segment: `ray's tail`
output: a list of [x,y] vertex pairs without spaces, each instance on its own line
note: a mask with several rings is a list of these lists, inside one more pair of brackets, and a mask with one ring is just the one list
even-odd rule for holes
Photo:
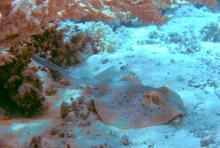
[[48,68],[56,71],[64,75],[66,75],[70,72],[65,69],[51,62],[46,59],[42,58],[37,55],[34,55],[33,58],[36,62]]
[[42,58],[37,55],[34,55],[33,58],[36,62],[48,68],[56,71],[66,76],[71,78],[71,81],[75,81],[78,80],[82,82],[88,83],[92,85],[94,85],[97,83],[92,80],[81,76],[79,74],[72,71],[70,71],[67,69],[65,69],[51,62],[46,59]]

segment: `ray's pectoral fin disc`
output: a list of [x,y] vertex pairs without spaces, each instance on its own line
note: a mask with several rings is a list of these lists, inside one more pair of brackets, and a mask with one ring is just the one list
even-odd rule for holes
[[129,128],[137,128],[154,125],[164,124],[185,113],[184,105],[179,95],[173,91],[167,88],[168,87],[154,88],[149,86],[145,86],[140,84],[134,83],[134,84],[126,87],[122,85],[115,90],[114,91],[110,91],[105,95],[100,98],[95,99],[94,101],[97,112],[100,117],[102,121],[113,126],[124,129]]
[[175,92],[171,90],[165,86],[164,86],[160,88],[160,92],[168,99],[167,101],[171,107],[173,107],[179,115],[184,115],[186,114],[186,110],[184,106],[184,104],[180,96]]

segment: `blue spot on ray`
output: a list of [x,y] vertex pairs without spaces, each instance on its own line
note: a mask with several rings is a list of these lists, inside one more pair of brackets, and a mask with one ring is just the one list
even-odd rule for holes
[[132,108],[133,106],[135,109],[136,105],[137,104],[132,104]]
[[127,103],[129,103],[129,100],[124,101]]
[[122,105],[122,102],[118,102],[118,105]]
[[160,112],[156,112],[157,115],[160,115]]
[[107,111],[109,112],[110,113],[111,113],[115,110],[111,109]]
[[119,111],[123,110],[121,109],[123,108],[118,108]]
[[144,112],[144,116],[147,116],[149,114],[146,112]]
[[135,111],[139,112],[142,110],[138,109]]
[[157,107],[158,111],[160,109],[160,105],[158,105]]
[[124,98],[128,98],[127,94],[126,96],[125,94]]
[[127,113],[128,108],[129,109],[127,105],[125,108],[125,109]]

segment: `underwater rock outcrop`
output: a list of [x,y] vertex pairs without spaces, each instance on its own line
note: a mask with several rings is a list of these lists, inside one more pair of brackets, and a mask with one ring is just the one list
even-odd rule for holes
[[29,58],[33,55],[35,51],[33,47],[26,45],[22,45],[24,46],[12,47],[7,51],[3,51],[0,55],[0,88],[1,94],[0,103],[3,108],[13,111],[17,108],[17,111],[21,112],[25,115],[28,116],[32,115],[38,111],[42,105],[43,99],[44,101],[44,97],[42,94],[41,82],[35,71],[27,66],[29,61]]
[[49,29],[44,31],[44,33],[38,35],[34,35],[33,37],[32,44],[33,42],[33,47],[35,47],[38,54],[42,57],[46,58],[51,61],[61,66],[65,67],[70,66],[77,63],[79,63],[84,59],[79,55],[79,51],[81,51],[82,52],[87,42],[88,42],[92,39],[83,34],[84,33],[77,33],[71,38],[70,42],[65,43],[63,40],[63,33],[58,31],[55,29]]

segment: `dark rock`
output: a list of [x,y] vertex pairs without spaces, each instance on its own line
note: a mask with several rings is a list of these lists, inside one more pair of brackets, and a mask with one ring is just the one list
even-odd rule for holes
[[128,140],[128,136],[124,135],[123,137],[122,135],[121,142],[122,144],[127,146],[128,145],[132,144],[131,143],[129,139]]
[[103,64],[105,64],[109,62],[109,59],[105,59],[107,58],[101,60],[102,65]]
[[52,134],[50,135],[57,135],[59,133],[60,129],[55,127],[53,128],[52,128],[50,133]]
[[207,146],[211,144],[215,144],[215,140],[214,137],[211,137],[203,139],[200,141],[200,146],[203,147]]
[[74,138],[74,135],[73,134],[69,132],[70,133],[68,133],[65,135],[69,138]]
[[176,118],[170,122],[172,126],[177,127],[179,127],[182,122],[182,117],[181,116]]
[[56,83],[51,80],[52,81],[49,81],[47,85],[48,85],[44,90],[45,95],[52,96],[50,95],[55,95],[57,91],[57,87]]
[[78,115],[80,119],[87,119],[87,118],[89,114],[89,112],[87,108],[83,108],[83,109],[79,111],[79,115]]
[[99,145],[92,145],[91,148],[111,148],[106,144],[101,144]]
[[69,112],[65,119],[65,121],[74,123],[74,122],[78,121],[77,120],[76,116],[74,112]]
[[66,116],[67,118],[67,115],[70,114],[68,113],[72,111],[72,110],[71,106],[64,102],[61,104],[61,107],[60,116],[63,120]]
[[59,132],[59,136],[60,138],[64,138],[65,137],[65,133],[63,132]]
[[59,82],[63,88],[64,87],[70,85],[70,82],[68,78],[61,78],[61,80]]
[[185,80],[183,76],[179,75],[176,77],[176,80],[180,82],[184,82]]
[[28,147],[29,148],[43,148],[42,141],[42,137],[38,136],[34,137],[33,137]]

